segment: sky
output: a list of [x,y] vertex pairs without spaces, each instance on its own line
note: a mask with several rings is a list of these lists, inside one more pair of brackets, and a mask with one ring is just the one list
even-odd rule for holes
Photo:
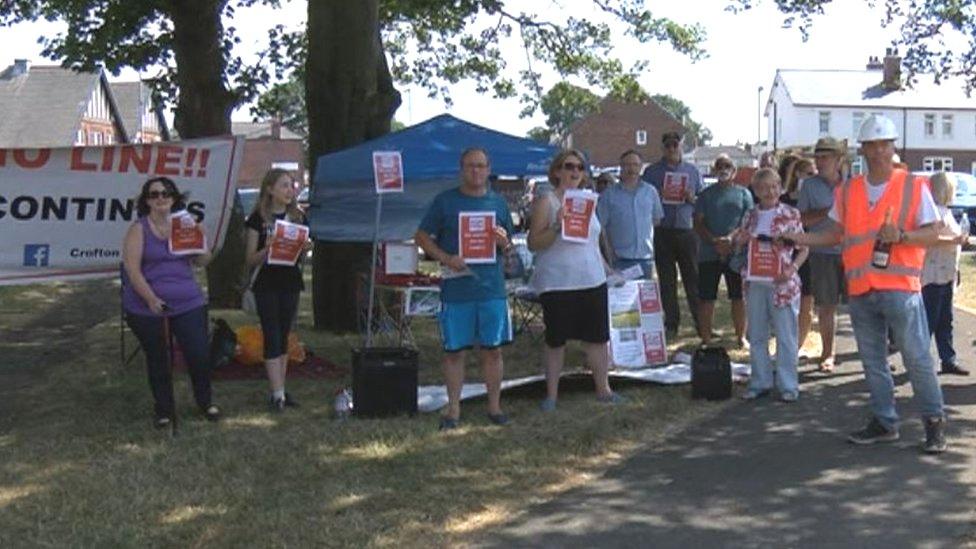
[[[646,5],[656,16],[666,16],[686,24],[699,23],[708,35],[703,46],[709,57],[694,63],[663,44],[644,45],[621,38],[616,53],[627,64],[641,58],[650,64],[639,80],[647,92],[670,94],[691,107],[691,116],[714,132],[713,145],[756,141],[758,129],[762,139],[766,139],[766,121],[759,125],[760,101],[765,101],[777,69],[863,69],[869,56],[882,56],[898,33],[897,27],[881,28],[883,12],[860,0],[834,0],[823,15],[816,18],[805,43],[799,30],[783,28],[783,15],[776,10],[772,0],[761,1],[758,8],[737,14],[724,10],[731,0],[688,0],[682,2],[647,0]],[[521,136],[544,121],[541,112],[530,118],[519,118],[521,106],[516,98],[501,101],[475,92],[473,85],[461,83],[452,87],[453,106],[448,112],[442,100],[429,98],[423,89],[400,88],[404,100],[395,118],[409,126],[445,112],[477,124]],[[241,51],[245,59],[265,41],[267,27],[278,22],[294,28],[305,20],[305,1],[285,0],[281,10],[260,6],[239,10],[233,23],[242,37]],[[0,69],[21,57],[39,65],[54,63],[41,57],[37,37],[54,34],[61,28],[57,23],[24,23],[0,29]],[[532,0],[552,4],[544,13],[572,13],[577,16],[594,16],[591,0]],[[519,43],[503,44],[505,59],[513,60],[510,70],[522,69],[518,62],[526,57]],[[558,81],[558,76],[545,70],[541,84],[546,90]],[[251,120],[246,106],[234,112],[234,120]],[[126,71],[111,80],[133,80],[139,77],[135,71]]]

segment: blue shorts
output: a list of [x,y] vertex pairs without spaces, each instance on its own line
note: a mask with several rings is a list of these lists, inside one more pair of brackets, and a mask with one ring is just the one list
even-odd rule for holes
[[512,343],[513,337],[511,321],[507,298],[467,302],[447,302],[442,304],[439,321],[443,347],[446,352],[456,352],[472,348],[477,344],[483,349],[489,349]]

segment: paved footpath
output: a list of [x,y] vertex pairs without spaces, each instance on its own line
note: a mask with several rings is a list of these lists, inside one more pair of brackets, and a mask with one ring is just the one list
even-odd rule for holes
[[[830,378],[810,372],[812,366],[804,366],[801,401],[788,405],[769,400],[735,404],[723,415],[689,429],[657,447],[646,449],[599,478],[554,500],[532,508],[477,541],[475,545],[493,547],[670,547],[693,548],[730,547],[945,547],[976,545],[976,376],[940,376],[949,411],[950,450],[941,456],[924,456],[916,448],[924,433],[910,398],[910,388],[898,355],[891,356],[898,368],[896,376],[899,411],[902,417],[901,440],[894,444],[858,448],[845,442],[845,434],[865,422],[867,395],[847,316],[841,318],[839,348],[844,362]],[[976,371],[976,316],[957,311],[955,337],[961,363]]]

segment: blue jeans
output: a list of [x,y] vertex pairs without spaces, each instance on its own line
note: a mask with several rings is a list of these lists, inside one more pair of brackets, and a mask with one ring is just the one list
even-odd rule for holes
[[934,337],[941,365],[954,365],[956,361],[956,354],[953,344],[953,302],[954,284],[950,282],[945,284],[929,284],[922,287],[922,295],[926,312],[928,329]]
[[799,391],[797,370],[798,356],[798,311],[799,299],[780,307],[775,306],[774,291],[772,284],[748,283],[746,301],[748,324],[748,337],[750,344],[751,371],[749,387],[749,392],[758,393],[772,390],[774,383],[773,365],[768,349],[771,327],[776,340],[775,384],[782,395],[797,395]]
[[896,344],[901,353],[912,387],[914,396],[923,418],[944,417],[942,392],[937,379],[930,353],[930,336],[920,293],[899,291],[872,291],[849,298],[849,308],[856,341],[870,395],[870,408],[876,419],[886,428],[897,428],[898,418],[895,406],[893,379],[886,358],[887,345],[886,326],[892,330]]
[[648,279],[654,279],[654,258],[644,259],[635,259],[619,258],[619,257],[614,260],[612,267],[616,270],[621,271],[635,265],[639,265],[643,272],[643,278]]

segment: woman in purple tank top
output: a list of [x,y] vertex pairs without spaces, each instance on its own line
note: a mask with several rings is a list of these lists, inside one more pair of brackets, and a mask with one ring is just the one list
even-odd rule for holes
[[186,196],[181,194],[172,180],[165,177],[154,177],[145,182],[136,203],[138,218],[129,228],[123,242],[124,281],[122,302],[127,323],[136,335],[145,354],[149,381],[155,403],[155,426],[160,429],[172,426],[175,419],[175,408],[168,338],[173,338],[180,344],[189,369],[195,400],[207,420],[215,421],[220,418],[220,409],[211,402],[211,391],[206,298],[194,278],[193,266],[205,266],[212,259],[209,252],[190,257],[172,254],[169,250],[170,213],[186,208]]

